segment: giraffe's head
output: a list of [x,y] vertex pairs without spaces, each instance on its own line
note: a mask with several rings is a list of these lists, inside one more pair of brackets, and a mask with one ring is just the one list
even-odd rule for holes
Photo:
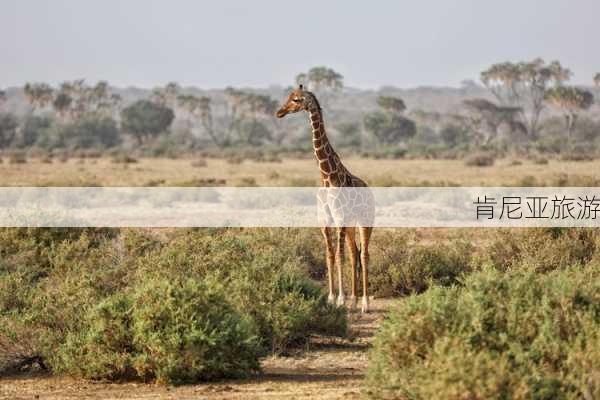
[[309,110],[310,108],[315,106],[320,108],[317,101],[315,97],[311,92],[304,90],[303,85],[299,85],[299,88],[292,91],[288,97],[286,101],[278,111],[277,110],[276,117],[281,118],[288,114],[298,112],[304,110]]

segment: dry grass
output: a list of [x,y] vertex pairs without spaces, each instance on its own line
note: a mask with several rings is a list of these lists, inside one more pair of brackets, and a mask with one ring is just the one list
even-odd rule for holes
[[[141,158],[134,164],[115,164],[108,158],[86,160],[78,164],[75,159],[60,163],[47,164],[42,159],[32,158],[25,164],[0,163],[0,186],[148,186],[148,182],[159,182],[165,186],[177,186],[184,182],[210,179],[225,180],[228,186],[242,185],[251,176],[259,186],[282,186],[318,183],[318,170],[314,160],[286,159],[281,162],[258,162],[247,160],[240,164],[232,164],[224,159],[208,159],[204,168],[191,167],[191,159]],[[350,170],[367,181],[371,186],[392,185],[416,186],[420,185],[505,186],[518,185],[527,177],[534,177],[537,184],[555,182],[558,176],[566,174],[570,177],[580,178],[585,177],[584,181],[600,180],[600,161],[577,162],[552,160],[545,166],[525,159],[521,165],[515,165],[511,159],[498,160],[493,166],[484,168],[468,167],[460,160],[379,160],[351,158],[343,160]]]

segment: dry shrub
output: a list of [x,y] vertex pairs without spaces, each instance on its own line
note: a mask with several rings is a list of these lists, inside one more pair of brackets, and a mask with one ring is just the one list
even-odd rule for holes
[[202,168],[207,167],[208,164],[206,160],[202,158],[200,159],[198,159],[191,162],[191,166],[197,168]]
[[9,164],[26,164],[27,162],[27,157],[25,152],[19,151],[14,151],[16,152],[11,152],[8,156],[8,160]]
[[499,270],[505,271],[523,268],[528,268],[538,272],[543,272],[585,265],[595,256],[598,244],[600,244],[598,234],[594,229],[580,228],[533,228],[524,230],[503,230],[496,233],[490,242],[474,262],[480,265],[488,264]]
[[544,274],[524,270],[508,273],[492,270],[481,271],[465,278],[464,287],[445,288],[437,286],[418,296],[413,296],[403,301],[384,323],[374,342],[370,358],[368,380],[371,393],[376,398],[455,399],[546,399],[597,398],[600,394],[600,270],[596,265],[580,269],[559,270]]
[[401,296],[425,291],[432,283],[449,286],[458,284],[462,276],[472,271],[471,258],[474,253],[474,247],[464,240],[457,240],[449,244],[425,244],[411,243],[411,237],[405,234],[389,233],[374,238],[371,247],[371,256],[369,277],[372,293],[378,296]]
[[272,180],[276,180],[280,178],[280,174],[276,171],[270,171],[267,177]]
[[112,156],[111,161],[112,163],[121,164],[128,164],[137,163],[138,161],[137,159],[129,155],[122,153],[117,153]]
[[469,156],[465,159],[465,165],[469,166],[482,167],[488,167],[494,165],[495,159],[493,155],[488,153],[476,153]]
[[226,158],[226,162],[233,165],[238,165],[243,163],[245,157],[237,155],[233,155]]

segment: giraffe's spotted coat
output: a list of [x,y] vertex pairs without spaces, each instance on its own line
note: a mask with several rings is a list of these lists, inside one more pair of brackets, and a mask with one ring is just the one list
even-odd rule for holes
[[[344,242],[348,246],[352,270],[351,281],[351,297],[352,307],[356,306],[358,266],[362,271],[362,287],[363,291],[362,312],[368,312],[368,280],[369,244],[374,216],[374,202],[370,192],[363,190],[334,190],[338,188],[366,188],[367,184],[359,178],[351,174],[331,145],[326,134],[321,107],[314,94],[305,90],[301,87],[290,94],[286,102],[276,114],[280,118],[290,113],[307,111],[309,115],[309,123],[312,129],[312,139],[314,152],[320,172],[322,188],[318,195],[320,215],[325,226],[322,231],[325,240],[328,272],[329,300],[334,301],[334,288],[333,269],[335,263],[338,271],[338,304],[344,304],[343,279]],[[334,253],[331,225],[337,226],[337,242]],[[356,244],[355,237],[356,227],[358,228],[360,243],[360,252]]]

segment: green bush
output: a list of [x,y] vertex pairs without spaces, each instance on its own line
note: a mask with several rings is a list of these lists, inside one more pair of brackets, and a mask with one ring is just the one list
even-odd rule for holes
[[69,333],[53,361],[54,370],[95,379],[116,379],[134,377],[166,383],[181,383],[229,377],[241,377],[258,370],[259,346],[252,325],[229,305],[220,286],[191,280],[184,281],[158,280],[148,282],[135,290],[132,296],[118,294],[101,303],[87,315],[83,330]]
[[[244,231],[240,230],[196,230],[180,234],[159,250],[148,253],[138,259],[137,280],[154,274],[162,277],[187,276],[197,279],[212,277],[226,284],[232,305],[239,311],[249,316],[257,327],[264,349],[284,353],[290,345],[303,343],[313,334],[345,335],[347,330],[345,309],[328,306],[323,291],[309,278],[310,262],[313,258],[310,254],[303,254],[301,240],[292,245],[294,235],[283,239],[267,230]],[[306,235],[306,230],[296,233]]]
[[0,234],[0,368],[22,368],[41,363],[54,372],[94,378],[112,379],[135,378],[165,382],[184,382],[249,374],[257,369],[258,357],[271,351],[284,352],[291,346],[303,343],[313,334],[346,335],[347,325],[345,309],[327,305],[322,289],[309,278],[311,256],[304,255],[303,244],[292,246],[294,239],[306,234],[306,230],[283,237],[270,230],[212,229],[178,230],[166,233],[159,231],[135,229],[112,230],[68,229],[1,229]]
[[544,274],[524,270],[506,273],[490,269],[475,273],[464,279],[464,287],[448,287],[435,286],[423,294],[405,299],[383,325],[375,340],[371,354],[368,380],[373,396],[421,399],[547,399],[596,398],[600,393],[600,271],[596,265],[581,269],[559,270]]
[[132,298],[124,294],[116,294],[105,299],[95,306],[86,314],[81,328],[67,333],[63,343],[58,347],[58,351],[50,356],[55,372],[62,372],[93,379],[119,379],[136,376],[136,372],[133,367],[133,358],[136,354],[133,347],[133,334],[131,325]]

